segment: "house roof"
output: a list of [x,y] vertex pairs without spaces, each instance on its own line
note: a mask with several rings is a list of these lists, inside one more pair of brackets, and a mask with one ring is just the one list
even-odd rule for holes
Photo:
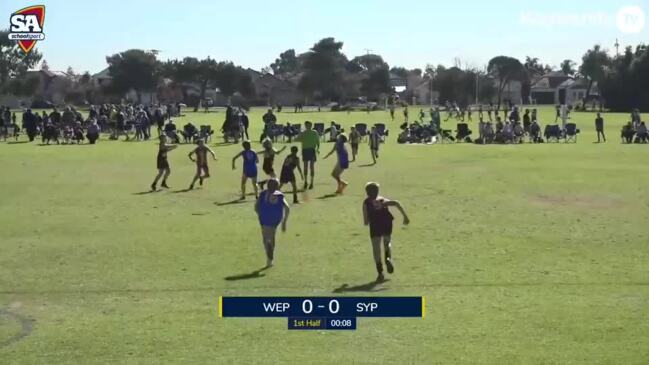
[[[561,84],[558,88],[563,89],[581,89],[585,90],[588,89],[589,84],[589,80],[588,80],[584,78],[580,78],[578,79],[573,79],[567,80]],[[597,82],[593,82],[592,88],[591,89],[591,93],[593,92],[597,92]]]
[[39,70],[32,70],[25,72],[28,74],[42,74],[50,78],[53,78],[57,76],[55,73],[49,70],[45,70],[41,69]]
[[545,74],[540,78],[533,83],[531,87],[533,89],[555,89],[568,80],[572,80],[572,78],[566,74],[560,71],[552,71]]
[[91,76],[93,78],[99,79],[103,79],[112,78],[110,75],[109,69],[107,68],[105,68],[105,69]]

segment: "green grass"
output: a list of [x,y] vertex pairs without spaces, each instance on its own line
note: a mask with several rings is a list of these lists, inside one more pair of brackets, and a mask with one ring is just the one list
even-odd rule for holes
[[[278,235],[276,266],[255,279],[228,281],[225,277],[253,272],[265,263],[258,225],[254,215],[252,199],[240,204],[220,205],[238,197],[240,170],[231,171],[230,160],[240,147],[212,144],[219,160],[211,165],[213,176],[202,189],[186,193],[173,193],[189,185],[194,165],[185,157],[191,147],[184,144],[170,154],[172,190],[144,195],[155,173],[155,142],[130,143],[102,140],[95,146],[46,146],[0,143],[0,310],[0,359],[0,363],[387,363],[478,363],[509,364],[522,363],[643,364],[649,357],[649,212],[647,146],[619,144],[619,130],[627,115],[605,114],[609,143],[594,144],[594,113],[574,113],[573,118],[582,130],[577,144],[491,145],[454,144],[421,146],[397,145],[393,135],[382,148],[378,166],[359,168],[371,158],[364,144],[358,161],[344,174],[351,184],[343,197],[317,199],[336,190],[329,174],[335,159],[321,160],[317,166],[316,189],[293,208],[287,233]],[[358,319],[358,331],[346,333],[286,331],[286,319],[219,319],[216,312],[218,295],[329,295],[344,284],[352,287],[372,281],[375,276],[367,230],[360,216],[364,182],[380,181],[383,195],[401,201],[413,221],[407,228],[397,223],[394,234],[395,275],[371,292],[350,292],[342,295],[425,295],[428,303],[425,319]],[[279,121],[337,121],[347,127],[357,121],[375,122],[388,120],[386,112],[279,114]],[[189,113],[177,122],[222,124],[222,113]],[[8,342],[22,331],[19,317],[33,321],[33,328],[24,338]],[[252,111],[253,136],[258,137],[262,108]],[[552,108],[541,110],[542,125],[554,119]],[[395,133],[401,120],[389,124]]]

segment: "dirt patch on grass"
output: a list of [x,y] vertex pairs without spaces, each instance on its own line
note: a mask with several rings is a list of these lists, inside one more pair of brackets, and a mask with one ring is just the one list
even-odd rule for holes
[[539,204],[552,207],[568,207],[588,209],[612,209],[623,207],[625,203],[620,199],[615,197],[604,195],[599,196],[591,195],[574,195],[568,194],[562,195],[540,194],[532,195],[532,201]]
[[25,317],[17,313],[13,312],[6,308],[0,308],[0,317],[3,317],[6,321],[11,322],[16,322],[20,329],[15,333],[11,334],[5,338],[0,338],[0,348],[10,345],[23,339],[31,334],[33,330],[33,320]]

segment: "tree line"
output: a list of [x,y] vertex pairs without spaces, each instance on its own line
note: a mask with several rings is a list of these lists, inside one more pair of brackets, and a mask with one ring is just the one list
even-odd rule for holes
[[[370,53],[349,59],[343,52],[343,43],[333,38],[324,38],[317,42],[306,52],[299,54],[293,49],[285,50],[267,67],[261,70],[283,79],[295,81],[297,88],[307,100],[317,102],[343,102],[363,97],[369,100],[380,101],[392,93],[391,77],[414,80],[438,93],[440,102],[453,100],[466,105],[478,100],[495,100],[500,105],[504,91],[513,80],[522,83],[522,99],[527,101],[531,91],[532,82],[555,68],[541,62],[538,58],[529,56],[522,62],[516,58],[504,55],[493,57],[484,68],[462,67],[460,62],[451,67],[429,64],[423,69],[408,69],[396,66],[391,67],[380,55]],[[223,96],[231,96],[237,93],[246,98],[254,98],[255,91],[249,71],[229,61],[218,61],[209,57],[202,59],[191,57],[162,61],[158,59],[156,51],[133,49],[105,57],[112,81],[106,92],[122,95],[132,89],[139,96],[144,92],[155,91],[162,79],[169,79],[181,88],[185,101],[189,85],[197,85],[201,101],[209,89],[218,89]],[[614,110],[627,110],[631,108],[649,110],[649,48],[642,44],[634,48],[628,46],[623,54],[612,56],[598,45],[586,51],[579,65],[571,60],[564,60],[557,69],[571,76],[588,79],[588,96],[596,81],[607,108]],[[25,57],[14,42],[7,40],[7,31],[0,31],[0,91],[22,95],[32,93],[37,80],[21,78],[24,73],[38,64],[43,56],[35,49]],[[411,96],[413,85],[409,85],[406,100]],[[80,77],[87,85],[88,73]]]

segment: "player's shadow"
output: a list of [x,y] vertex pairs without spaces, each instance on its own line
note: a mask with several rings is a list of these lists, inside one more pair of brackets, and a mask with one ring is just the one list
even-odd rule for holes
[[133,195],[146,195],[155,193],[163,191],[161,190],[147,190],[149,191],[145,191],[133,193]]
[[181,193],[186,193],[191,191],[194,189],[187,189],[189,188],[185,189],[175,190],[170,193],[172,193],[176,194]]
[[363,168],[366,167],[371,167],[377,165],[374,163],[368,163],[370,164],[365,164],[359,165],[357,166]]
[[241,274],[225,277],[224,280],[229,281],[233,281],[244,280],[260,278],[266,276],[263,272],[269,268],[270,267],[264,267],[262,268],[254,271],[250,273]]
[[217,202],[213,203],[218,206],[226,206],[231,205],[242,204],[248,202],[247,200],[243,200],[239,198],[237,198],[237,199],[226,202],[221,202],[223,203]]
[[337,197],[338,195],[334,193],[330,194],[328,194],[318,197],[317,199],[323,200],[325,199],[329,199]]
[[354,286],[350,286],[347,284],[343,284],[339,287],[333,290],[333,293],[357,292],[374,292],[386,290],[386,288],[378,286],[389,281],[389,278],[380,282],[376,281],[369,282],[365,284],[356,285]]

